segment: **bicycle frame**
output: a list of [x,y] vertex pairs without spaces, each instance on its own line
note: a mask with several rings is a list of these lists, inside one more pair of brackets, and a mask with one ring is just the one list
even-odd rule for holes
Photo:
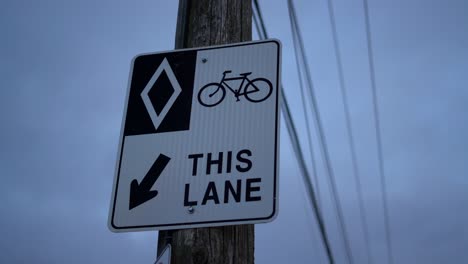
[[[221,85],[222,85],[230,90],[235,96],[237,100],[238,101],[239,101],[239,97],[244,95],[247,94],[259,91],[259,90],[256,86],[252,84],[250,79],[246,76],[236,77],[226,78],[226,74],[223,74],[223,77],[219,83]],[[234,81],[237,80],[242,80],[241,84],[240,84],[238,89],[234,89],[226,82],[230,81]],[[250,83],[255,89],[256,90],[248,91],[242,91],[242,88],[244,88]],[[247,83],[244,87],[244,84],[247,79]],[[216,90],[213,94],[217,92],[219,90]]]
[[[273,90],[272,84],[268,79],[261,77],[256,78],[252,80],[247,77],[252,73],[250,72],[242,73],[235,77],[226,77],[227,74],[231,72],[229,70],[224,72],[220,81],[206,84],[202,87],[200,89],[198,93],[198,100],[200,104],[206,107],[212,107],[218,105],[225,97],[227,89],[235,96],[237,102],[239,102],[242,95],[249,101],[253,103],[258,103],[264,101],[269,97]],[[241,82],[236,90],[234,85],[228,83],[232,81],[236,81]],[[260,92],[259,91],[263,90],[263,93],[253,96],[249,94]],[[221,90],[221,94],[214,98],[212,97]]]

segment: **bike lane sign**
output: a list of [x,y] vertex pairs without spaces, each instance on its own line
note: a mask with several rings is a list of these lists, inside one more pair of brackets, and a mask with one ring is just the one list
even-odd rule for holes
[[281,45],[278,39],[235,44],[139,55],[132,61],[124,112],[108,222],[111,230],[117,232],[156,229],[160,230],[271,222],[278,213],[279,114]]

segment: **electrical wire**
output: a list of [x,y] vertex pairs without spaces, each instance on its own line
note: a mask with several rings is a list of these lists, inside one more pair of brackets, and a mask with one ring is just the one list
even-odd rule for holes
[[381,136],[380,117],[378,103],[375,74],[374,58],[372,44],[372,39],[370,27],[370,22],[369,15],[368,4],[367,0],[363,0],[364,11],[367,43],[368,59],[370,75],[372,94],[373,109],[374,113],[375,131],[376,139],[377,143],[377,147],[379,170],[381,185],[381,191],[383,204],[384,224],[386,239],[388,262],[391,264],[395,263],[394,262],[393,252],[391,240],[389,211],[388,207],[387,194],[387,187],[383,155],[383,150]]
[[[302,104],[302,108],[306,124],[306,128],[308,143],[309,150],[311,159],[310,159],[312,170],[312,175],[314,179],[315,183],[315,188],[317,196],[317,201],[320,209],[322,206],[320,202],[320,188],[318,176],[314,151],[313,147],[312,140],[311,126],[309,120],[309,111],[307,111],[307,105],[305,91],[305,87],[303,83],[303,79],[301,67],[300,62],[301,58],[298,49],[294,48],[294,51],[296,59],[296,65],[298,73],[298,77],[300,84],[301,98]],[[292,17],[291,13],[291,9],[288,1],[288,8],[290,21],[293,40],[294,45],[296,46],[298,41],[297,36],[296,27],[294,26],[295,22]]]
[[297,19],[292,1],[288,0],[289,5],[292,11],[291,14],[295,22],[294,24],[296,28],[297,37],[299,41],[299,48],[301,49],[303,65],[305,69],[306,78],[309,89],[308,88],[311,103],[315,117],[316,126],[319,138],[320,147],[325,163],[325,167],[328,177],[330,190],[337,215],[337,220],[340,231],[342,235],[346,258],[349,263],[354,263],[352,253],[345,223],[344,224],[343,209],[338,194],[334,172],[331,163],[327,145],[320,114],[318,108],[317,100],[315,95],[313,83],[310,75],[310,71],[305,53],[304,45],[298,24]]
[[257,16],[256,24],[257,23],[259,23],[259,25],[257,25],[257,29],[259,29],[262,33],[263,38],[267,40],[268,36],[264,22],[260,7],[257,0],[253,0],[254,4],[254,14],[258,15]]
[[[305,183],[306,191],[310,200],[314,216],[316,217],[322,240],[324,246],[327,254],[328,262],[331,264],[335,263],[330,244],[322,216],[318,208],[317,200],[315,194],[309,175],[298,139],[298,135],[295,127],[293,121],[288,102],[285,95],[283,86],[281,84],[281,90],[282,94],[281,99],[281,107],[293,148],[298,161],[302,176]],[[257,0],[254,0],[254,21],[260,38],[266,39],[268,36],[259,5]]]
[[339,85],[342,95],[343,110],[345,114],[346,126],[348,140],[353,171],[353,174],[356,185],[359,206],[358,209],[360,217],[364,240],[364,244],[366,251],[367,263],[373,263],[370,252],[370,248],[368,227],[365,215],[365,210],[362,189],[362,185],[359,168],[357,162],[357,157],[354,137],[351,122],[351,117],[349,107],[347,91],[345,85],[342,61],[337,31],[336,22],[332,0],[327,0],[331,27],[332,31],[332,35],[339,78]]
[[[283,96],[281,98],[282,105],[281,106],[284,117],[293,148],[294,151],[298,160],[299,166],[301,170],[301,174],[305,183],[306,191],[310,201],[312,208],[313,213],[318,223],[320,232],[322,236],[322,240],[325,248],[328,260],[330,264],[334,264],[335,263],[331,249],[330,244],[323,219],[319,209],[319,207],[313,187],[309,175],[306,165],[298,139],[298,134],[293,122],[289,106],[283,92]],[[280,88],[284,91],[283,87]]]
[[257,13],[256,8],[253,8],[253,17],[254,23],[258,37],[260,38],[258,39],[266,39],[265,35],[264,37],[264,32],[261,28],[257,17],[260,16]]

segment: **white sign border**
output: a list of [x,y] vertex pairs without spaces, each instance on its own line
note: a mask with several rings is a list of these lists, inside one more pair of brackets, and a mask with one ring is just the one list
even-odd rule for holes
[[[133,57],[131,63],[126,96],[123,114],[115,170],[113,185],[110,202],[108,218],[108,227],[111,231],[116,233],[123,232],[148,231],[196,228],[248,224],[265,223],[273,221],[278,216],[279,202],[279,177],[280,131],[280,104],[282,95],[281,90],[281,76],[282,54],[282,43],[277,39],[266,39],[266,40],[242,42],[229,44],[194,48],[172,50],[139,54]],[[274,176],[273,211],[271,215],[267,217],[209,221],[180,223],[159,225],[151,225],[131,226],[119,227],[114,224],[115,209],[120,171],[124,142],[124,130],[128,107],[133,71],[135,60],[141,56],[161,54],[196,50],[197,51],[218,49],[267,43],[272,43],[277,45],[277,75],[276,82],[276,107],[275,112],[276,116],[275,137],[275,154],[274,165],[275,169]]]

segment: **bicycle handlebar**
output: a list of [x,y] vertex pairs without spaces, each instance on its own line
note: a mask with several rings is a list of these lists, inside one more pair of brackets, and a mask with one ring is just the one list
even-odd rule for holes
[[223,72],[223,75],[225,75],[232,72],[231,70],[227,70]]

